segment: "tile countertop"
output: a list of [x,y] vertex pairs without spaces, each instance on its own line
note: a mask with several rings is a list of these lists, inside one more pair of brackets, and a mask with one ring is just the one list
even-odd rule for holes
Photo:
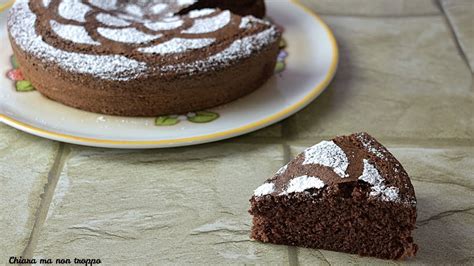
[[[470,0],[305,0],[306,4],[319,12],[334,31],[339,43],[341,52],[340,68],[330,88],[307,108],[282,123],[243,137],[221,142],[193,147],[162,150],[134,151],[97,149],[64,144],[34,137],[0,124],[0,253],[0,264],[8,263],[9,256],[34,256],[38,258],[81,258],[100,259],[104,265],[165,263],[322,265],[331,264],[474,264],[474,90],[473,81],[474,59],[474,1]],[[261,244],[248,239],[252,218],[247,214],[248,200],[253,190],[282,165],[305,147],[336,135],[346,134],[366,130],[387,146],[402,163],[411,177],[418,197],[418,222],[414,237],[420,248],[417,258],[402,262],[392,262],[327,251]]]

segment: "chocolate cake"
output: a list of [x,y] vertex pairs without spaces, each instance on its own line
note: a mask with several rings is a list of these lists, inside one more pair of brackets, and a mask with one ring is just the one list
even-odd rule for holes
[[337,137],[330,141],[324,141],[307,149],[279,170],[275,176],[256,189],[252,198],[250,212],[253,216],[252,238],[264,242],[344,252],[387,259],[400,259],[416,255],[417,246],[413,241],[411,234],[415,227],[416,217],[416,199],[414,189],[407,174],[401,165],[387,149],[365,132],[347,136]]
[[12,47],[24,75],[38,91],[47,97],[67,105],[89,111],[107,114],[130,116],[153,116],[171,114],[178,114],[206,109],[232,101],[257,89],[271,77],[275,67],[281,36],[279,28],[261,18],[266,14],[263,0],[146,0],[17,0],[10,12],[8,27]]

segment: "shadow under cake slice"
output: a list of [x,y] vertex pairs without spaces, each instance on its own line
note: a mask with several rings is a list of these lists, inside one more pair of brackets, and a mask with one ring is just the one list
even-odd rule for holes
[[264,242],[330,250],[388,259],[399,259],[414,256],[417,250],[417,245],[413,243],[412,232],[415,228],[416,216],[416,199],[413,187],[407,174],[401,165],[390,152],[372,137],[364,132],[347,136],[337,137],[331,141],[324,141],[307,149],[278,171],[275,176],[256,189],[251,201],[251,207],[249,211],[253,216],[252,238]]

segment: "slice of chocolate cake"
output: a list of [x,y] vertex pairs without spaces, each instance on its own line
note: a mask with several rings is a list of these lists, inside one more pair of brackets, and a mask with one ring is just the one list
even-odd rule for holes
[[372,137],[364,132],[347,136],[337,137],[331,141],[324,141],[307,149],[278,171],[275,176],[256,189],[251,201],[251,208],[249,212],[253,215],[252,237],[262,242],[331,250],[387,259],[398,259],[414,256],[418,248],[411,235],[416,223],[416,201],[414,189],[407,174],[401,165],[390,152]]

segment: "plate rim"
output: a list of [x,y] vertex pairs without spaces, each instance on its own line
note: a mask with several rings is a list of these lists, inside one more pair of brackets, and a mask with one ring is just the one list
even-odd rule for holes
[[[19,130],[27,132],[31,134],[53,140],[83,145],[114,148],[151,148],[170,147],[194,145],[226,139],[241,135],[258,130],[282,120],[298,112],[320,95],[327,87],[334,77],[338,66],[339,58],[339,48],[334,34],[327,24],[312,10],[307,7],[298,0],[290,0],[289,2],[295,5],[313,17],[324,29],[330,41],[332,50],[332,59],[330,68],[323,81],[318,84],[298,102],[272,115],[240,127],[214,133],[198,136],[164,140],[116,140],[100,139],[70,135],[43,129],[17,120],[4,114],[0,114],[0,121]],[[11,0],[3,6],[0,6],[0,12],[9,7],[15,0]]]
[[6,3],[0,4],[0,12],[2,12],[12,6],[15,1],[16,0],[8,0]]

